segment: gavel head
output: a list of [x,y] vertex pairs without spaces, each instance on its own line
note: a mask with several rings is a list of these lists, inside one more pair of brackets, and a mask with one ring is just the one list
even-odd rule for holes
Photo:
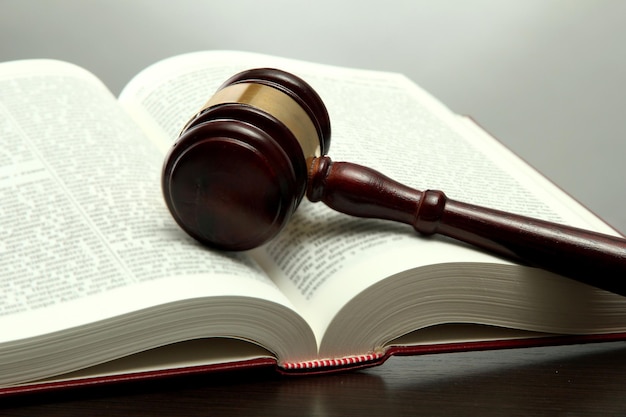
[[326,154],[330,144],[330,123],[327,111],[320,97],[306,82],[291,74],[280,70],[263,68],[245,71],[228,79],[207,103],[186,125],[165,159],[162,176],[162,185],[165,201],[176,222],[190,235],[204,244],[226,250],[245,250],[259,246],[275,236],[286,224],[304,196],[307,184],[307,159]]

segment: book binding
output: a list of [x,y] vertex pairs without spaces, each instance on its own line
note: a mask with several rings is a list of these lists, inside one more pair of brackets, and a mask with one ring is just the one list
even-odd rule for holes
[[376,361],[381,359],[386,355],[382,352],[375,352],[362,355],[358,355],[339,358],[333,358],[299,362],[286,362],[279,365],[282,368],[287,371],[300,370],[314,370],[318,369],[322,370],[330,368],[356,366]]

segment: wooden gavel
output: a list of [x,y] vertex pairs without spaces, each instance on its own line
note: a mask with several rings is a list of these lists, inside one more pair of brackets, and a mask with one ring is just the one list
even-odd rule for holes
[[439,233],[477,246],[500,255],[557,273],[618,294],[626,295],[626,240],[616,237],[468,204],[448,199],[442,191],[418,191],[403,185],[369,168],[346,162],[333,162],[326,156],[330,143],[330,119],[321,98],[307,83],[292,74],[274,69],[253,69],[237,74],[226,81],[184,128],[166,158],[163,169],[162,184],[165,201],[176,222],[190,235],[202,243],[224,250],[246,250],[259,246],[277,235],[287,223],[305,194],[313,202],[322,201],[333,209],[354,216],[386,219],[409,224],[424,235]]

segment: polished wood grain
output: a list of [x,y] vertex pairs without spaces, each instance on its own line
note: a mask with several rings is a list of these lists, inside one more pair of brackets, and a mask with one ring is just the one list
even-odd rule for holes
[[347,162],[333,162],[327,155],[313,160],[309,171],[307,197],[314,202],[321,201],[333,209],[354,216],[386,219],[412,225],[415,230],[424,235],[441,234],[479,247],[497,254],[560,274],[615,293],[626,296],[626,239],[621,238],[466,203],[447,198],[443,191],[435,190],[416,190],[399,183],[370,168]]
[[[276,69],[256,68],[238,73],[226,80],[204,107],[187,122],[178,139],[165,158],[162,175],[162,188],[165,201],[175,221],[190,235],[204,244],[221,250],[247,250],[261,245],[274,237],[285,227],[304,196],[307,178],[307,157],[328,151],[330,144],[330,119],[326,108],[319,95],[302,79],[290,73]],[[229,87],[243,87],[235,92],[226,92]]]
[[381,367],[356,372],[312,377],[281,377],[270,371],[238,372],[119,385],[105,388],[91,388],[60,393],[4,399],[0,409],[1,416],[202,416],[213,415],[232,416],[255,415],[278,416],[383,416],[408,415],[448,416],[461,415],[492,416],[545,416],[626,415],[626,341],[602,344],[457,353],[393,358]]

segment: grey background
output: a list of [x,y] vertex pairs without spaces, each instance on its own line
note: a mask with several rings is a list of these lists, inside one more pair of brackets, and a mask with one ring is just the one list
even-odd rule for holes
[[0,61],[28,58],[55,58],[71,61],[94,72],[116,93],[139,70],[157,60],[179,53],[205,49],[235,49],[260,52],[333,64],[403,72],[459,113],[469,115],[539,170],[622,232],[626,232],[625,187],[626,124],[624,98],[626,94],[626,2],[605,0],[528,0],[354,1],[322,0],[310,1],[248,0],[216,1],[184,0],[85,1],[73,0],[0,0]]

